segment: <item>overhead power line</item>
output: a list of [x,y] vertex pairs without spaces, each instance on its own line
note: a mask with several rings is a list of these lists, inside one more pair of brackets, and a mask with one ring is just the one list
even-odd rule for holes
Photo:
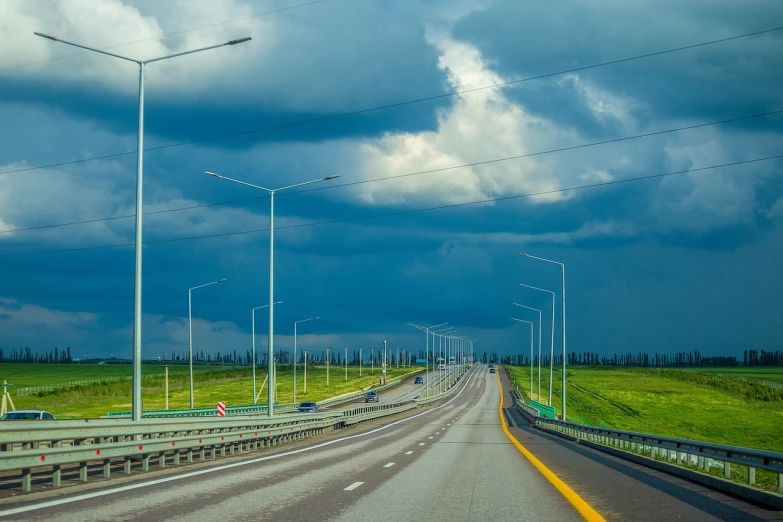
[[[519,195],[490,198],[474,201],[369,215],[276,227],[276,231],[359,221],[420,213],[439,210],[458,208],[546,195],[617,185],[662,178],[678,175],[712,170],[734,166],[763,162],[783,158],[783,154],[778,155],[672,172],[589,184],[560,189],[556,189]],[[265,232],[269,230],[268,228],[234,232],[145,241],[143,245],[161,244],[244,235]],[[134,242],[125,244],[103,245],[96,246],[6,254],[0,254],[0,257],[13,257],[108,249],[134,246]]]
[[[511,81],[436,95],[326,116],[297,121],[271,126],[203,138],[147,148],[143,151],[148,152],[225,139],[255,134],[268,131],[294,127],[312,123],[321,122],[393,108],[457,96],[474,92],[520,84],[525,82],[578,72],[686,50],[778,31],[783,30],[783,26],[744,34],[640,55],[544,74]],[[129,155],[136,154],[134,150],[130,151],[74,160],[65,161],[44,165],[8,170],[0,173],[0,175],[38,170],[113,158]]]
[[[287,196],[323,190],[331,190],[344,187],[441,172],[463,168],[467,168],[532,157],[569,151],[649,137],[682,131],[735,122],[783,113],[783,110],[774,111],[675,128],[571,146],[507,157],[498,158],[434,169],[339,184],[327,185],[323,187],[307,189],[281,193],[278,197]],[[135,213],[119,216],[115,216],[62,223],[36,226],[4,231],[0,231],[0,235],[5,234],[38,230],[95,223],[135,217]],[[269,196],[264,196],[188,206],[148,212],[144,212],[143,216],[148,216],[246,202],[268,199]]]
[[[245,16],[201,26],[168,33],[155,37],[147,38],[101,48],[101,50],[108,50],[144,42],[157,40],[161,40],[168,37],[227,24],[239,21],[263,16],[321,3],[329,0],[317,0],[309,2]],[[83,51],[55,57],[43,60],[21,64],[1,69],[0,72],[23,68],[31,66],[88,54],[90,51]]]

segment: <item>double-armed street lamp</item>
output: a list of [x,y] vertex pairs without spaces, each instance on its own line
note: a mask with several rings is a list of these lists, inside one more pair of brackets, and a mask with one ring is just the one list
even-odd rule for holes
[[194,290],[224,282],[228,279],[223,278],[209,283],[190,288],[188,291],[188,304],[189,326],[189,385],[190,391],[189,395],[190,399],[190,408],[194,409],[194,390],[193,367],[193,355],[192,332],[192,291]]
[[[207,175],[260,190],[267,192],[270,197],[269,234],[269,275],[268,279],[269,291],[269,325],[268,348],[268,355],[270,362],[274,356],[274,244],[274,196],[278,192],[314,183],[335,179],[339,177],[339,174],[327,176],[326,177],[273,189],[269,189],[264,187],[224,176],[210,171],[205,171]],[[268,417],[273,417],[273,393],[275,385],[274,381],[275,377],[271,369],[268,369],[268,382],[269,386],[268,395]]]
[[144,126],[144,74],[146,65],[151,63],[226,46],[233,46],[251,40],[250,37],[241,38],[215,45],[182,52],[146,60],[139,60],[63,40],[56,37],[38,32],[33,32],[38,36],[51,40],[134,63],[139,66],[138,123],[137,133],[137,165],[135,219],[135,228],[134,309],[133,332],[133,366],[132,389],[132,421],[140,421],[142,416],[141,387],[141,371],[142,355],[141,351],[142,323],[142,235],[143,197],[143,148]]

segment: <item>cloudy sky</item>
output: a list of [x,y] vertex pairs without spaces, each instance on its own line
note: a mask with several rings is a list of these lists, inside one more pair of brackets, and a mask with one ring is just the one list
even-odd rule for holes
[[[276,298],[276,347],[291,347],[294,321],[317,315],[322,319],[300,326],[300,346],[316,350],[328,346],[421,348],[425,339],[405,323],[448,323],[479,340],[477,350],[527,353],[529,329],[508,316],[537,321],[537,314],[511,305],[516,302],[543,310],[545,346],[549,344],[550,297],[519,286],[520,282],[557,291],[556,345],[560,343],[560,268],[518,256],[521,251],[566,263],[569,349],[599,353],[696,350],[708,355],[741,354],[743,349],[781,349],[783,284],[783,29],[783,4],[778,0],[604,0],[600,2],[525,0],[4,0],[0,5],[0,340],[2,348],[70,346],[76,355],[129,355],[133,314],[133,264],[138,66],[35,36],[33,31],[144,60],[251,35],[253,41],[146,66],[144,226],[143,350],[150,357],[187,349],[187,288],[226,277],[227,283],[193,291],[195,350],[246,349],[250,346],[251,308],[267,303],[269,201],[262,192],[203,175],[206,169],[269,188],[340,173],[339,179],[276,198]],[[268,324],[263,311],[256,320],[262,346]]]

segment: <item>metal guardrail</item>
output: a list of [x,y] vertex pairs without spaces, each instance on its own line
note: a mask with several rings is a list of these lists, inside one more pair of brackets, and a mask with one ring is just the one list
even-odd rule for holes
[[706,442],[601,427],[589,426],[542,417],[536,409],[525,404],[521,394],[516,389],[513,393],[518,410],[538,427],[562,433],[577,439],[641,455],[691,469],[695,468],[707,474],[714,466],[715,460],[723,469],[723,476],[728,479],[732,478],[732,464],[741,467],[745,482],[751,485],[756,483],[756,470],[761,469],[778,474],[778,490],[783,492],[783,453],[732,446]]
[[197,452],[199,462],[228,454],[248,452],[258,448],[275,446],[279,443],[321,434],[324,429],[335,429],[416,408],[452,394],[458,387],[453,385],[447,392],[423,401],[412,400],[396,403],[361,406],[348,410],[317,413],[289,414],[271,418],[260,415],[240,415],[221,417],[144,418],[137,423],[123,418],[88,419],[71,421],[17,421],[0,425],[0,472],[21,471],[21,490],[30,491],[32,487],[32,469],[47,468],[51,470],[51,485],[61,485],[63,466],[77,467],[80,481],[88,480],[88,464],[95,463],[102,465],[103,477],[110,477],[113,464],[122,464],[123,474],[130,474],[135,462],[140,462],[141,471],[150,470],[151,459],[156,458],[157,467],[164,468],[170,462],[177,466],[183,458],[192,463]]

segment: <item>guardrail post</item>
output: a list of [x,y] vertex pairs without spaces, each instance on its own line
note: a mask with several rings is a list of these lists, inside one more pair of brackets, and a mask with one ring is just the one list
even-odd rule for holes
[[210,452],[210,456],[211,460],[215,460],[216,458],[216,450],[215,446],[212,446]]
[[54,465],[53,467],[52,480],[52,486],[55,487],[59,487],[61,484],[61,466],[59,465]]
[[142,458],[142,471],[149,471],[150,455],[148,454],[144,454]]
[[748,483],[751,485],[755,484],[755,468],[751,466],[748,466]]
[[26,468],[21,470],[21,481],[22,491],[27,492],[31,491],[31,468]]
[[731,477],[731,465],[729,461],[724,461],[724,477],[730,479]]
[[180,453],[178,450],[174,452],[174,457],[173,462],[175,466],[181,465],[180,464]]
[[163,469],[164,468],[166,467],[166,453],[164,452],[159,452],[159,458],[158,462],[159,468]]
[[131,473],[132,466],[132,462],[131,457],[127,456],[124,458],[123,467],[123,471],[126,475]]
[[103,460],[103,477],[106,478],[110,478],[111,468],[111,466],[110,459],[106,458],[104,459]]
[[79,480],[82,482],[86,482],[88,477],[88,473],[87,462],[80,462],[79,465]]
[[187,452],[187,454],[186,459],[188,463],[192,463],[193,461],[193,453],[194,453],[192,448],[189,448]]

